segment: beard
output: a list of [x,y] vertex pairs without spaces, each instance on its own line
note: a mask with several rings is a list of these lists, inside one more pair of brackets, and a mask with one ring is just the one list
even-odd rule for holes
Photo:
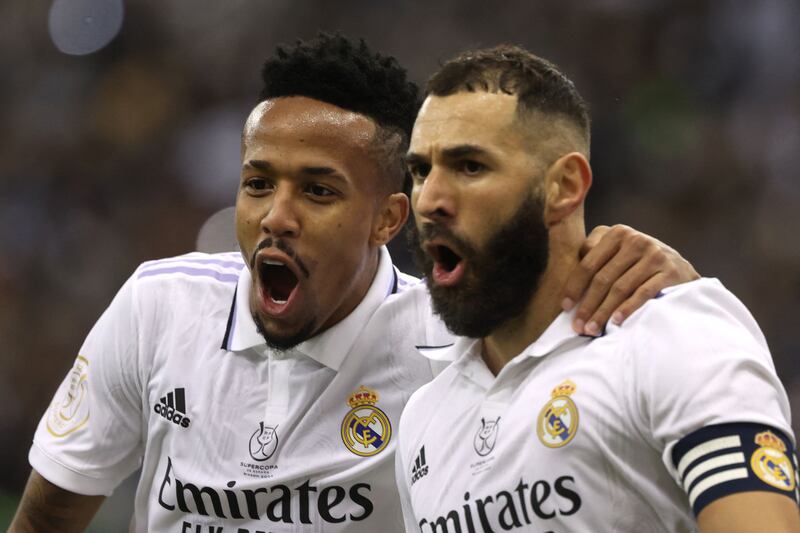
[[310,320],[295,333],[284,337],[269,334],[258,316],[254,312],[252,316],[258,332],[264,339],[268,347],[276,351],[283,352],[287,351],[310,338],[314,335],[315,324],[315,320]]
[[[440,317],[451,332],[458,335],[476,338],[485,337],[513,318],[523,313],[537,289],[548,262],[549,254],[548,242],[549,234],[543,220],[543,201],[533,193],[522,204],[508,222],[491,236],[481,251],[446,227],[435,223],[426,223],[419,231],[414,225],[409,232],[409,239],[418,267],[424,272],[432,300],[434,312]],[[437,286],[432,280],[434,261],[421,247],[421,242],[436,237],[444,237],[454,244],[463,255],[461,260],[466,261],[464,277],[458,285],[451,287]]]

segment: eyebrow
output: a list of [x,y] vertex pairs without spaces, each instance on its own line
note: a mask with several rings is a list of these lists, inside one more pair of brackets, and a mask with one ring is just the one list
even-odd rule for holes
[[[312,176],[328,176],[343,181],[347,181],[339,171],[334,168],[325,166],[307,166],[305,167],[301,167],[300,174]],[[263,160],[248,160],[243,165],[243,170],[254,169],[264,172],[274,172],[274,167],[270,162]]]
[[261,160],[248,160],[242,165],[243,169],[247,169],[251,168],[264,171],[272,171],[273,167],[269,162]]
[[[448,148],[442,149],[442,156],[446,159],[456,159],[468,156],[487,156],[491,154],[485,149],[476,145],[465,144]],[[405,161],[407,165],[414,165],[428,162],[428,158],[416,153],[410,152],[405,157]]]

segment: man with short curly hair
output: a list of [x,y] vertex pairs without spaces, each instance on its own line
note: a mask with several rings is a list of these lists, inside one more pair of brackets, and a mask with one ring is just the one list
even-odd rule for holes
[[[397,62],[339,36],[322,35],[313,41],[281,49],[264,66],[264,91],[245,123],[242,139],[242,168],[236,203],[236,230],[241,253],[187,255],[143,263],[129,279],[88,336],[73,367],[39,425],[29,457],[34,469],[11,531],[76,531],[86,526],[105,495],[141,464],[141,471],[131,531],[398,531],[403,527],[393,465],[397,421],[409,395],[431,378],[438,364],[422,356],[416,348],[451,342],[451,336],[432,314],[425,286],[394,268],[385,245],[400,232],[408,216],[409,202],[403,191],[403,160],[417,107],[417,91]],[[681,258],[649,240],[649,253],[628,253],[618,231],[593,249],[596,268],[588,267],[583,274],[611,265],[611,279],[624,275],[633,283],[622,299],[600,297],[602,303],[636,305],[649,297],[647,291],[633,292],[640,284],[650,291],[695,275]],[[579,273],[575,286],[582,289],[589,277]]]

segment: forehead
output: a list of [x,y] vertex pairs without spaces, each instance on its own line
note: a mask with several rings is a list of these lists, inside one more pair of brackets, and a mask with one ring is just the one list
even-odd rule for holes
[[517,96],[499,93],[475,92],[461,92],[452,95],[444,96],[429,96],[425,101],[418,115],[412,135],[410,152],[421,153],[461,145],[475,145],[490,149],[505,150],[519,150],[523,145],[523,130],[517,118]]
[[375,134],[376,124],[366,116],[312,98],[293,96],[263,101],[253,109],[246,122],[243,134],[243,150],[269,143],[295,143],[304,145],[309,148],[363,150],[366,158]]

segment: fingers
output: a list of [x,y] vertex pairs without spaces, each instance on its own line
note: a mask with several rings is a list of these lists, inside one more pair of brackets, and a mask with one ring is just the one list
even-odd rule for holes
[[[562,308],[568,311],[573,308],[575,303],[586,296],[590,296],[595,304],[601,301],[610,286],[602,287],[604,282],[612,281],[617,278],[601,279],[597,281],[596,275],[610,260],[618,255],[624,231],[615,231],[617,227],[613,229],[602,227],[597,231],[593,230],[582,246],[581,251],[582,258],[577,266],[570,274],[564,288],[564,299],[562,303]],[[617,272],[617,276],[621,275],[631,263],[627,264],[623,270]]]
[[[574,324],[575,329],[581,333],[595,336],[599,336],[610,318],[614,324],[619,325],[632,313],[658,294],[662,289],[670,284],[668,278],[661,270],[666,261],[666,256],[656,248],[647,253],[625,272],[615,277],[609,277],[616,280],[610,286],[600,301],[588,301],[584,299],[576,313]],[[602,269],[598,276],[603,275]]]
[[654,298],[663,288],[700,278],[694,267],[676,251],[658,240],[624,225],[616,225],[612,228],[602,227],[592,232],[581,248],[581,259],[565,284],[562,306],[568,312],[580,301],[573,320],[573,327],[578,334],[599,335],[610,317],[615,324],[620,324],[649,299]]
[[609,226],[599,225],[594,228],[583,242],[579,252],[579,257],[583,258],[586,255],[596,246],[600,243],[604,236],[606,236],[611,229]]

